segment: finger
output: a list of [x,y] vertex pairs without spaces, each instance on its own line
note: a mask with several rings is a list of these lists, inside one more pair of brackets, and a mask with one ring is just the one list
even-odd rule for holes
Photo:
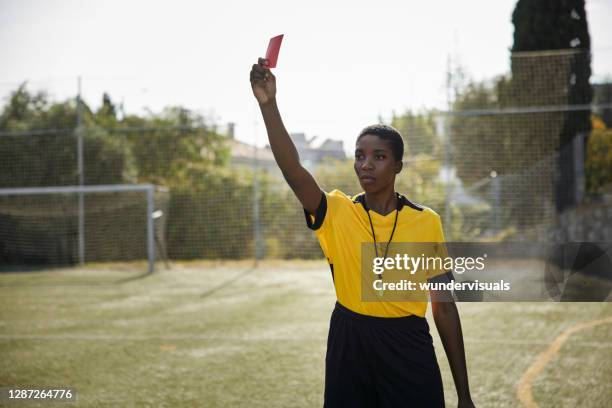
[[263,77],[265,81],[275,82],[275,77],[273,73],[272,75],[272,72],[268,70],[268,72],[267,70],[263,76]]
[[257,65],[253,67],[253,71],[254,71],[261,74],[261,75],[265,75],[267,73],[271,73],[270,69],[266,67],[259,65]]
[[264,87],[265,85],[265,80],[261,79],[251,79],[250,82],[253,88],[258,87]]
[[252,72],[253,71],[264,74],[263,73],[267,70],[265,68],[260,65],[256,64],[253,64],[252,68]]
[[260,58],[262,57],[258,58],[258,64],[265,67],[268,67],[269,63],[269,60],[265,58]]
[[265,73],[260,73],[252,71],[251,71],[250,75],[250,79],[253,80],[263,80],[267,77],[265,77]]
[[266,72],[261,70],[256,70],[254,69],[250,71],[250,76],[252,77],[256,77],[263,78],[266,76]]
[[265,82],[267,79],[265,75],[260,73],[251,72],[250,79],[253,82]]

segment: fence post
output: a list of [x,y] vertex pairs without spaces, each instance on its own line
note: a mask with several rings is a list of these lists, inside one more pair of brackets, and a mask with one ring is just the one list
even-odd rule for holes
[[[83,151],[83,128],[82,113],[81,90],[81,78],[79,75],[77,79],[78,87],[78,92],[76,100],[76,104],[77,122],[76,126],[77,142],[77,156],[78,178],[78,186],[84,186],[84,174]],[[78,196],[79,200],[78,205],[78,243],[79,263],[82,265],[85,261],[84,210],[84,194],[81,190]]]

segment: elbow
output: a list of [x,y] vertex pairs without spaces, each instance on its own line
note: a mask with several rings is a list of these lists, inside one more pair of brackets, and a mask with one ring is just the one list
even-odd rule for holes
[[284,171],[282,173],[285,180],[291,189],[294,191],[298,184],[296,177],[291,174]]
[[281,169],[282,174],[284,178],[289,185],[292,189],[300,184],[301,176],[303,169],[299,162],[296,165],[290,168]]

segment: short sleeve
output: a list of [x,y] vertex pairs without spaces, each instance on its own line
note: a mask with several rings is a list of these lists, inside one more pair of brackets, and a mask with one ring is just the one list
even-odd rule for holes
[[315,231],[321,228],[326,217],[327,213],[327,194],[324,192],[322,192],[320,202],[318,207],[315,212],[314,216],[305,209],[303,209],[305,215],[307,227],[312,230]]
[[313,215],[309,213],[306,209],[303,208],[307,226],[312,230],[318,232],[327,230],[331,228],[332,220],[340,210],[341,211],[344,204],[351,203],[350,197],[338,190],[334,190],[330,192],[322,192],[322,197],[319,206]]
[[333,259],[331,248],[334,238],[334,219],[339,212],[342,211],[343,205],[349,205],[351,202],[350,197],[338,190],[334,190],[330,192],[322,192],[322,197],[319,206],[316,210],[314,215],[309,213],[305,208],[304,212],[307,227],[314,231],[319,241],[321,247],[324,253],[329,260]]
[[433,225],[434,231],[434,239],[435,247],[434,256],[442,261],[440,262],[435,262],[436,267],[432,268],[427,271],[427,278],[437,280],[445,280],[449,278],[448,273],[452,273],[444,268],[448,254],[443,230],[441,220],[438,214],[435,214]]

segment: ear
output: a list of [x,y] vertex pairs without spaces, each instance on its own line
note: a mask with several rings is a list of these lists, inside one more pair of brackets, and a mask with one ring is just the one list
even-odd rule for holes
[[397,161],[396,164],[395,173],[398,174],[400,173],[403,167],[403,162],[401,161]]

